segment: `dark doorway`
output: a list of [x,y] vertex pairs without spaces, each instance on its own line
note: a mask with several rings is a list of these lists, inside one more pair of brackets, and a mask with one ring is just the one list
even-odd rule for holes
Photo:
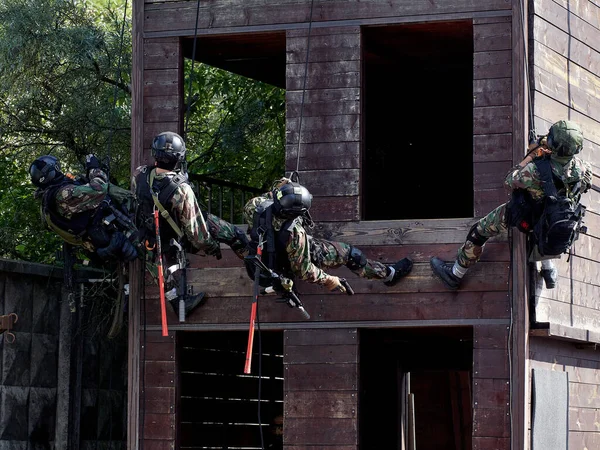
[[473,110],[473,27],[470,21],[448,22],[363,28],[363,94],[364,104],[362,198],[363,218],[367,220],[446,218],[469,217],[473,216]]
[[471,372],[473,361],[473,340],[471,328],[420,328],[422,329],[360,330],[360,368],[361,392],[359,413],[360,429],[360,449],[379,448],[389,450],[472,450]]
[[282,450],[283,390],[283,333],[279,331],[261,331],[260,336],[255,339],[251,374],[244,374],[248,332],[182,332],[178,352],[180,383],[179,448],[202,449],[261,449],[263,440],[265,449]]

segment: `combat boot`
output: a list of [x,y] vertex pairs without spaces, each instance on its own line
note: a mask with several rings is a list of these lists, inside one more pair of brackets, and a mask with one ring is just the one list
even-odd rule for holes
[[[185,306],[185,317],[187,317],[192,311],[198,307],[203,305],[206,300],[204,291],[194,295],[188,295],[184,302]],[[176,298],[169,300],[169,302],[173,309],[176,315],[179,316],[179,301],[180,297],[176,297]]]
[[545,286],[547,289],[551,289],[555,288],[558,276],[556,267],[552,267],[550,268],[542,268],[540,272],[541,277],[544,279]]
[[457,277],[452,271],[453,263],[446,263],[440,259],[436,257],[431,257],[430,264],[434,274],[440,278],[448,288],[455,290],[459,288],[461,282],[461,278]]
[[413,261],[409,258],[404,258],[388,268],[395,270],[393,274],[390,279],[389,277],[384,280],[384,284],[388,286],[393,286],[411,271],[413,266]]

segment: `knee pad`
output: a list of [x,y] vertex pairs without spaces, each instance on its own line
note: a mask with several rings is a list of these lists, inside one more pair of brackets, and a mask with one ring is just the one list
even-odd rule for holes
[[357,270],[361,269],[365,267],[367,263],[367,259],[365,255],[358,249],[352,246],[351,245],[350,252],[346,266],[351,270]]
[[486,242],[490,238],[480,235],[477,229],[477,227],[478,223],[475,223],[471,228],[469,232],[467,237],[467,241],[471,241],[474,245],[482,247]]

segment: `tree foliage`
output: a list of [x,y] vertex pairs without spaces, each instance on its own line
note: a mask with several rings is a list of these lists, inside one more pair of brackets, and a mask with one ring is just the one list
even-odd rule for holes
[[[45,229],[39,214],[39,203],[33,199],[34,187],[29,183],[28,169],[33,159],[44,154],[54,154],[61,162],[63,171],[81,173],[85,154],[94,153],[109,166],[112,182],[128,188],[130,175],[131,113],[130,75],[131,71],[131,2],[125,12],[126,0],[0,0],[0,158],[0,257],[55,263],[55,251],[60,248],[60,240]],[[184,93],[190,108],[186,122],[189,171],[257,187],[264,187],[283,173],[285,130],[283,90],[198,63],[194,64],[194,73],[191,78],[191,63],[187,61]],[[187,99],[190,76],[192,81],[191,98]]]

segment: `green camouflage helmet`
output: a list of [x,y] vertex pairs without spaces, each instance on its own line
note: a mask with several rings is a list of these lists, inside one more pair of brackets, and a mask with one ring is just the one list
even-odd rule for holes
[[572,156],[580,152],[583,146],[583,134],[579,125],[574,122],[566,120],[562,120],[553,124],[549,132],[547,139],[547,145],[558,157],[568,156]]

